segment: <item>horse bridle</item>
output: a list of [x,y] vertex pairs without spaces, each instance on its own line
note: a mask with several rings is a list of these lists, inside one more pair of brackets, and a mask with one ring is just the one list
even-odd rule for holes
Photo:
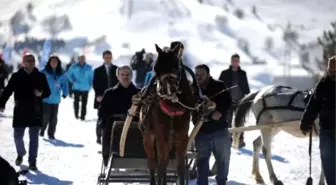
[[[168,73],[159,77],[156,84],[156,89],[158,96],[164,99],[169,100],[173,102],[177,102],[178,100],[177,96],[176,95],[172,96],[171,88],[169,82],[167,85],[167,91],[168,95],[162,94],[160,91],[161,83],[167,78],[173,78],[177,80],[177,87],[179,87],[180,81],[180,75],[179,75],[172,73]],[[176,93],[180,94],[181,92],[178,90]]]

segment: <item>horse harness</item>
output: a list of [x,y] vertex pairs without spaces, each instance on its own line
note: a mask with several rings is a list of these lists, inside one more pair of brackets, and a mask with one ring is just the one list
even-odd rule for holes
[[[264,111],[269,110],[283,110],[288,109],[294,111],[298,111],[302,112],[306,109],[304,108],[294,107],[292,104],[297,95],[301,94],[304,91],[297,91],[291,96],[290,100],[287,105],[281,106],[267,107],[266,98],[269,97],[276,95],[277,94],[273,94],[267,95],[262,97],[263,107],[263,108],[258,115],[256,119],[257,123],[259,122],[260,117]],[[292,89],[291,87],[284,86],[280,86],[281,88],[285,88]],[[266,91],[267,92],[270,90]]]

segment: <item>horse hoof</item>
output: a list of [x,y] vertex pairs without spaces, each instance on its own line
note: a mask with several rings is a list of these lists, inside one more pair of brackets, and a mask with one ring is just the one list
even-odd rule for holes
[[261,175],[259,174],[260,175],[254,174],[253,175],[255,180],[257,184],[265,184],[263,179]]
[[273,184],[276,185],[285,185],[281,182],[283,181],[277,181]]

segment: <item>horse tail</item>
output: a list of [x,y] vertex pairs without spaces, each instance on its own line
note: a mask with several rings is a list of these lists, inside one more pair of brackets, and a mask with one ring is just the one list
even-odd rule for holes
[[[253,103],[253,101],[257,95],[260,91],[259,89],[258,91],[249,94],[242,99],[240,101],[236,109],[235,114],[234,123],[234,127],[244,127],[245,123],[245,119],[248,112],[250,110]],[[239,142],[239,138],[241,134],[242,133],[233,133],[233,146],[236,148],[238,148]]]

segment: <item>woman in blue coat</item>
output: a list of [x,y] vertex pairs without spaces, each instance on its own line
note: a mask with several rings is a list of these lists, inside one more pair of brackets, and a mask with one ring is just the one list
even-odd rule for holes
[[49,139],[55,139],[55,134],[57,122],[58,108],[61,100],[61,96],[65,99],[68,94],[68,84],[66,76],[61,66],[61,62],[58,56],[51,56],[48,61],[45,67],[41,72],[42,72],[46,75],[49,87],[51,91],[51,95],[43,100],[43,126],[40,133],[40,136],[44,136],[44,133],[48,125],[48,133]]

